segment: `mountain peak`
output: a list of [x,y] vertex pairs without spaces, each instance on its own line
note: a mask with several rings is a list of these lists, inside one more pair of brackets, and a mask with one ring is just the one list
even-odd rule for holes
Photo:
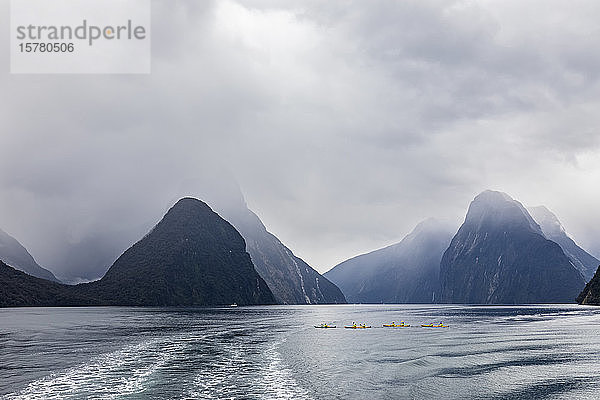
[[443,255],[440,267],[441,296],[443,302],[474,303],[504,303],[563,302],[572,300],[584,284],[583,277],[559,245],[545,236],[540,227],[521,203],[500,192],[486,191],[475,198],[471,204],[464,223],[452,240],[450,246]]
[[522,204],[505,193],[497,191],[486,190],[475,197],[469,207],[465,221],[468,224],[474,224],[480,227],[487,226],[501,226],[524,227],[533,232],[543,235],[542,230]]
[[349,259],[339,264],[324,275],[341,288],[349,302],[374,303],[429,303],[435,301],[439,288],[438,280],[440,260],[444,251],[448,246],[457,227],[446,221],[433,218],[428,218],[420,223],[398,243],[364,254]]
[[487,189],[482,192],[475,197],[474,201],[484,201],[490,203],[500,203],[504,201],[514,201],[514,199],[507,194],[503,192]]
[[[179,200],[149,233],[120,256],[102,279],[90,287],[104,303],[120,305],[163,305],[167,306],[236,304],[274,304],[273,295],[262,278],[258,275],[246,250],[245,241],[236,229],[216,213],[205,203],[195,198],[186,197]],[[111,298],[105,297],[110,292]]]
[[424,220],[423,220],[417,224],[411,233],[418,234],[423,232],[438,231],[450,231],[456,229],[456,225],[449,220],[441,218],[430,217]]
[[169,210],[174,210],[182,208],[189,208],[198,207],[210,209],[210,207],[204,202],[203,201],[193,197],[184,197],[180,199],[171,207],[172,208]]

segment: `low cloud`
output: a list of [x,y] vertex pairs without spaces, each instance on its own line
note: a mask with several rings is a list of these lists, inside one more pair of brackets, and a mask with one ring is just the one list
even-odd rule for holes
[[[595,239],[600,233],[600,216],[596,204],[600,190],[594,185],[600,177],[599,106],[600,36],[596,19],[600,6],[592,1],[487,2],[447,1],[306,2],[230,1],[153,1],[152,74],[147,76],[109,75],[10,75],[6,68],[0,76],[2,131],[0,138],[0,226],[25,244],[41,264],[60,274],[87,276],[109,264],[122,250],[150,228],[181,194],[201,196],[204,189],[191,183],[215,166],[230,170],[243,189],[249,206],[257,212],[271,231],[320,272],[351,256],[399,240],[421,220],[430,216],[447,216],[459,223],[474,195],[486,188],[503,190],[526,204],[544,204],[554,211],[580,244],[600,254]],[[8,1],[1,7],[2,21],[8,24]],[[0,38],[3,54],[8,54],[8,39]]]

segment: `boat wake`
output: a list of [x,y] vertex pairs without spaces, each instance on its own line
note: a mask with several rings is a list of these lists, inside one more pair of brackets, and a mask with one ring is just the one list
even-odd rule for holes
[[279,350],[282,342],[271,344],[260,352],[250,352],[242,351],[238,343],[232,343],[227,346],[220,345],[220,360],[214,363],[199,373],[194,380],[194,386],[187,394],[186,398],[209,399],[257,398],[266,399],[311,399],[307,391],[298,385],[292,374],[291,370],[284,365]]
[[[166,339],[153,339],[144,342],[127,346],[117,351],[100,355],[81,365],[48,376],[29,383],[25,388],[18,392],[6,395],[5,400],[26,399],[30,400],[83,398],[92,399],[113,399],[143,392],[147,382],[157,370],[171,359],[178,346],[170,344]],[[160,347],[161,351],[157,351]]]

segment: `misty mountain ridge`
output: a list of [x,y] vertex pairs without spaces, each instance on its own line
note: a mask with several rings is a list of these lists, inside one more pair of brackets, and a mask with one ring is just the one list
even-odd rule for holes
[[[274,235],[268,231],[258,216],[248,208],[241,190],[233,177],[226,172],[217,168],[205,170],[186,181],[182,193],[196,193],[209,204],[220,215],[233,225],[244,238],[247,244],[247,250],[251,257],[257,271],[268,284],[280,304],[310,304],[345,303],[344,295],[337,287],[297,256]],[[57,267],[64,274],[65,283],[74,284],[98,280],[105,274],[112,263],[134,242],[133,238],[140,237],[148,228],[143,231],[137,227],[111,235],[101,232],[83,237],[80,242],[72,245],[70,251],[62,257],[68,265]],[[132,237],[133,231],[141,233]]]
[[449,247],[444,253],[440,266],[441,301],[447,303],[513,304],[572,302],[585,283],[584,278],[565,254],[559,245],[545,237],[542,230],[522,204],[504,193],[488,190],[475,197],[470,205],[464,222],[452,240]]
[[456,229],[450,222],[431,218],[420,223],[405,237],[398,243],[364,254],[352,258],[337,265],[324,275],[341,288],[348,301],[354,303],[433,303],[439,295],[439,267],[442,254],[447,248]]
[[[557,217],[543,206],[528,209],[505,193],[487,190],[476,196],[469,206],[464,222],[458,231],[444,220],[428,219],[420,223],[399,243],[354,257],[339,264],[322,276],[294,254],[265,228],[258,216],[249,209],[239,188],[229,182],[206,198],[215,205],[218,215],[205,202],[192,198],[182,198],[165,215],[159,223],[115,261],[102,279],[91,283],[66,287],[66,292],[60,292],[61,304],[72,300],[105,305],[197,305],[226,304],[234,293],[243,292],[240,298],[230,301],[240,304],[314,304],[351,302],[370,303],[461,303],[506,304],[550,302],[571,302],[584,286],[584,277],[598,261],[578,246],[567,234]],[[3,242],[12,244],[1,248],[19,248],[15,239],[3,234]],[[28,278],[9,273],[10,278],[23,284]],[[238,282],[235,290],[227,289],[225,282]],[[19,254],[31,257],[21,245]]]
[[[2,266],[0,270],[7,279],[0,281],[0,304],[7,306],[40,305],[110,305],[133,306],[204,306],[237,304],[241,305],[264,304],[274,304],[275,300],[272,293],[264,281],[257,273],[247,252],[244,240],[231,224],[224,220],[202,201],[191,198],[185,198],[178,201],[152,230],[121,255],[99,281],[72,286],[57,284],[17,273],[9,267]],[[14,285],[21,289],[15,293]]]
[[521,203],[515,200],[507,194],[502,192],[490,190],[486,190],[476,196],[471,203],[468,210],[465,222],[477,228],[480,228],[485,225],[501,225],[510,228],[515,228],[519,227],[543,235],[542,229]]
[[260,219],[247,205],[239,186],[231,179],[217,179],[213,176],[209,181],[204,181],[199,186],[204,187],[203,196],[218,213],[235,227],[245,239],[248,252],[259,275],[264,279],[279,303],[284,304],[340,304],[347,303],[344,295],[337,286],[320,274],[303,260],[297,256],[274,235],[268,231]]
[[0,259],[6,264],[16,269],[36,277],[56,282],[60,282],[54,275],[53,273],[37,264],[37,263],[25,247],[14,238],[0,228]]
[[457,303],[504,304],[549,302],[572,302],[584,285],[584,273],[591,270],[600,263],[577,245],[568,237],[558,219],[546,209],[534,208],[533,215],[519,202],[502,192],[486,190],[475,197],[458,232],[443,228],[434,220],[428,220],[420,224],[409,234],[400,243],[346,260],[324,274],[340,287],[350,302],[373,303],[430,303],[434,302]]
[[528,207],[528,209],[532,216],[540,226],[545,237],[559,244],[565,253],[588,282],[593,277],[600,263],[600,261],[576,244],[574,240],[567,234],[563,226],[554,213],[544,206]]

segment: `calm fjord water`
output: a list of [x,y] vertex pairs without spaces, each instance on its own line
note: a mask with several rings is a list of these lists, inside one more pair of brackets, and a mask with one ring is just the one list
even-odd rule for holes
[[[0,399],[152,399],[156,398],[223,399],[419,399],[423,398],[470,399],[600,399],[600,309],[568,305],[487,307],[467,306],[379,305],[289,306],[185,309],[149,308],[37,308],[0,310]],[[380,328],[382,323],[402,320],[412,324],[412,328]],[[374,328],[366,330],[342,329],[353,321],[370,323]],[[426,329],[417,327],[420,323],[441,322],[451,327],[447,329]],[[312,326],[323,322],[336,323],[339,329],[316,329]]]

